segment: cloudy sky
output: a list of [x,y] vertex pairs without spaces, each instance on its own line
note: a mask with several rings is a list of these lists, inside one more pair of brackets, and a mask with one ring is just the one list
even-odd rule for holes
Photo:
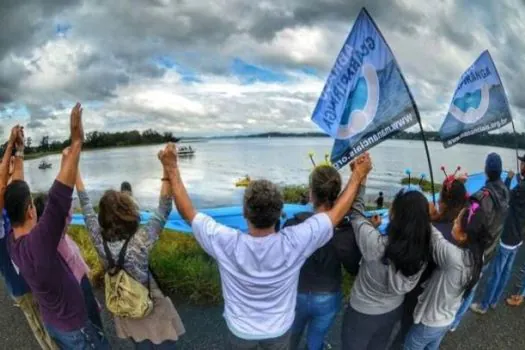
[[521,132],[525,126],[521,121],[525,108],[524,82],[525,66],[521,61],[525,53],[525,41],[520,38],[525,30],[525,6],[521,0],[444,0],[424,1],[402,0],[379,1],[321,0],[82,0],[0,0],[0,119],[4,132],[17,121],[25,124],[29,135],[36,139],[47,133],[54,139],[66,137],[69,111],[75,100],[84,103],[85,131],[102,130],[111,131],[152,128],[186,136],[282,131],[298,132],[319,130],[309,119],[329,71],[361,7],[365,4],[393,50],[418,104],[426,129],[438,129],[446,111],[458,78],[483,50],[489,49],[499,70],[510,99],[515,120]]

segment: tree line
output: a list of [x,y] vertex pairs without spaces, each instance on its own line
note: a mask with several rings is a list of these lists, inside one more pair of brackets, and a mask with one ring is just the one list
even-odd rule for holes
[[[518,133],[516,138],[513,133],[506,132],[502,133],[491,133],[485,132],[462,139],[459,143],[475,145],[479,145],[509,148],[516,148],[516,141],[519,149],[525,149],[525,133]],[[232,137],[241,139],[244,138],[267,137],[329,137],[328,135],[318,132],[311,132],[299,134],[295,133],[269,132],[267,133],[263,133],[251,135],[240,135]],[[392,137],[392,139],[407,140],[422,140],[422,135],[418,132],[400,132]],[[441,142],[439,137],[439,133],[434,131],[427,131],[425,134],[427,141]],[[225,138],[232,138],[230,137],[222,137]]]
[[[101,132],[97,131],[86,133],[83,148],[88,149],[129,146],[158,144],[170,142],[177,142],[181,139],[176,138],[171,132],[160,133],[151,129],[140,132],[136,130],[111,133],[109,132]],[[31,137],[26,137],[25,154],[42,153],[50,153],[59,152],[70,144],[70,140],[58,141],[51,141],[49,136],[44,135],[36,145]],[[5,146],[2,149],[2,153]]]

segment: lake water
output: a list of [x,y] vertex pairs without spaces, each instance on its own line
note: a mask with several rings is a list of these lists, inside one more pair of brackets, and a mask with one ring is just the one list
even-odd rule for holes
[[[257,138],[236,140],[214,140],[191,144],[197,152],[194,158],[181,158],[179,162],[183,179],[192,198],[198,208],[238,205],[242,203],[243,188],[235,188],[234,182],[248,173],[253,179],[264,178],[271,180],[280,185],[295,184],[307,184],[312,165],[307,152],[314,151],[316,161],[321,162],[324,158],[324,154],[331,150],[332,140],[328,138]],[[105,190],[110,188],[119,189],[121,181],[127,181],[132,184],[135,195],[143,208],[152,208],[157,203],[163,169],[155,154],[163,145],[99,150],[83,152],[81,162],[81,168],[87,188],[93,199],[97,200]],[[375,165],[368,183],[370,195],[383,191],[387,197],[395,194],[405,169],[409,168],[418,176],[423,172],[429,174],[424,148],[422,142],[393,140],[384,142],[370,151]],[[433,164],[436,182],[442,182],[443,176],[440,168],[443,164],[450,171],[459,164],[463,170],[472,173],[483,171],[485,156],[494,150],[502,156],[505,169],[516,168],[515,150],[467,145],[459,145],[445,150],[440,143],[430,142],[429,146]],[[26,177],[33,191],[47,191],[56,175],[60,164],[60,155],[54,155],[44,158],[53,164],[53,168],[48,170],[38,170],[39,159],[26,162]],[[342,172],[344,180],[348,177],[349,171],[345,168]]]

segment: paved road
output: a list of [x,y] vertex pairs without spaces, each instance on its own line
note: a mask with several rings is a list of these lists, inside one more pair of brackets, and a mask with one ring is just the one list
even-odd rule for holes
[[[502,304],[497,309],[482,317],[468,312],[463,322],[455,333],[448,334],[441,348],[447,350],[465,349],[498,350],[525,349],[525,306],[520,308],[510,308]],[[179,343],[179,349],[199,349],[206,350],[223,349],[223,334],[225,334],[225,324],[222,318],[222,307],[216,307],[206,308],[189,306],[175,302],[175,304],[186,326],[187,334],[183,336]],[[36,344],[21,312],[14,307],[5,293],[4,287],[0,283],[0,349],[39,349]],[[108,315],[104,313],[103,318],[107,333],[113,349],[131,349],[131,343],[116,338],[112,323]],[[341,322],[340,317],[332,330],[329,337],[334,349],[341,349],[339,341]],[[509,284],[509,288],[514,286],[517,268],[525,262],[525,247],[517,258],[513,281]],[[103,300],[102,295],[98,292],[99,300]]]

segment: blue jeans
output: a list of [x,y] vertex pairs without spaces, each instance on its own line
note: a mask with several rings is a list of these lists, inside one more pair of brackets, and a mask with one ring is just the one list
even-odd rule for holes
[[[466,313],[469,309],[473,301],[475,296],[476,290],[479,284],[479,280],[478,283],[473,287],[468,296],[466,296],[461,305],[460,308],[456,314],[455,319],[450,328],[455,329],[458,327],[462,319]],[[482,274],[484,274],[489,268],[491,263],[490,263],[482,267],[481,275]],[[480,281],[481,279],[482,275],[481,277],[480,275]]]
[[87,312],[88,312],[88,317],[93,324],[99,329],[103,329],[103,326],[99,310],[99,306],[97,302],[96,298],[93,292],[92,286],[90,282],[88,277],[85,275],[82,279],[80,285],[82,290]]
[[299,293],[297,297],[296,311],[294,323],[292,327],[291,345],[292,349],[297,349],[304,331],[307,326],[307,348],[310,350],[323,350],[325,337],[333,323],[341,307],[342,297],[341,291],[336,293]]
[[440,344],[442,340],[449,328],[449,326],[443,327],[432,327],[426,326],[422,324],[414,324],[409,331],[406,338],[404,345],[404,350],[438,350]]
[[481,309],[487,310],[491,306],[495,307],[498,303],[511,276],[511,273],[515,258],[519,249],[517,248],[511,250],[500,246],[498,253],[491,264],[491,275],[488,281],[483,298],[481,302]]
[[104,332],[94,325],[88,320],[86,326],[78,330],[67,332],[58,330],[48,325],[45,326],[50,336],[56,343],[61,350],[93,350],[91,349],[103,350],[110,349],[109,343],[105,337]]

